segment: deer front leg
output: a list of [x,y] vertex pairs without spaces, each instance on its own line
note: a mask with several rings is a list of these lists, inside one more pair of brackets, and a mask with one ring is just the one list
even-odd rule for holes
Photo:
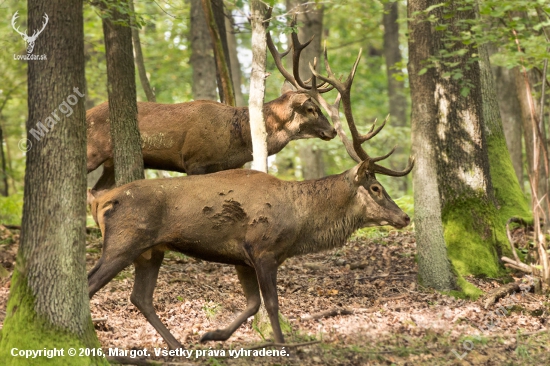
[[260,258],[254,263],[262,295],[267,312],[269,316],[276,344],[277,343],[284,343],[284,339],[280,325],[278,315],[279,311],[278,306],[278,297],[276,283],[278,264],[274,258],[267,256]]
[[238,277],[247,301],[247,308],[226,328],[208,332],[201,337],[200,342],[204,342],[212,340],[224,341],[228,339],[234,332],[240,326],[251,316],[258,312],[261,302],[256,271],[252,267],[236,265],[236,268]]
[[134,262],[135,270],[135,280],[133,289],[130,300],[140,311],[163,338],[168,345],[170,349],[175,349],[183,347],[160,320],[155,311],[152,300],[157,281],[159,271],[164,255],[164,251],[157,251],[153,250],[148,260],[148,254],[139,256]]

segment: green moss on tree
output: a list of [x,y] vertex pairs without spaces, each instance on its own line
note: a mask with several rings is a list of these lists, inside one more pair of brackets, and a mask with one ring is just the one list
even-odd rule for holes
[[448,255],[458,275],[458,283],[462,291],[453,293],[454,296],[476,299],[482,292],[461,277],[468,274],[495,277],[501,276],[505,273],[500,261],[501,255],[511,256],[511,250],[506,235],[505,227],[508,219],[512,217],[518,217],[528,221],[532,221],[532,216],[529,209],[527,199],[521,190],[512,166],[504,140],[494,137],[488,138],[490,170],[496,205],[490,202],[481,194],[472,194],[468,199],[456,199],[448,203],[443,210],[442,216],[445,240],[448,248]]
[[[27,284],[26,277],[16,269],[13,275],[6,315],[0,340],[0,365],[109,365],[104,357],[82,357],[78,356],[80,349],[101,348],[94,333],[94,329],[90,318],[84,341],[78,336],[62,330],[54,326],[48,321],[37,314],[34,309],[34,298]],[[14,357],[11,353],[14,348],[25,350],[64,349],[64,356],[49,358],[42,356],[36,358]],[[74,348],[77,352],[76,356],[68,356],[68,348]]]
[[497,209],[498,223],[505,226],[508,219],[512,217],[518,217],[528,222],[532,222],[532,214],[530,211],[528,201],[521,189],[513,168],[507,147],[504,139],[496,137],[488,137],[487,141],[489,152],[490,174],[498,205]]
[[463,299],[469,299],[474,301],[478,299],[482,294],[483,296],[483,291],[482,291],[474,285],[464,279],[462,276],[458,275],[457,278],[457,283],[461,290],[462,291],[450,291],[448,294],[455,297]]
[[498,222],[496,212],[492,204],[479,194],[472,193],[469,198],[452,200],[443,208],[442,219],[444,227],[444,235],[448,250],[448,255],[454,267],[460,275],[473,274],[494,277],[503,274],[502,269],[499,264],[499,255],[504,251],[509,250],[504,241],[505,237],[504,226]]

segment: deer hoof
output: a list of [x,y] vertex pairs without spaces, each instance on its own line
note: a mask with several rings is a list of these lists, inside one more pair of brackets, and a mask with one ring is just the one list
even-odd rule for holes
[[208,332],[203,335],[200,340],[200,343],[204,343],[208,341],[223,341],[227,340],[230,336],[227,336],[223,330],[216,329],[218,330]]

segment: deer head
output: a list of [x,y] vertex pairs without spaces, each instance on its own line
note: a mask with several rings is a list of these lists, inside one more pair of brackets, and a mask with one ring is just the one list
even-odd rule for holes
[[16,28],[15,22],[19,16],[17,10],[13,17],[12,16],[12,21],[11,23],[14,30],[18,33],[19,33],[26,43],[27,45],[27,52],[28,54],[32,53],[33,49],[34,49],[35,41],[45,28],[47,24],[49,19],[47,14],[45,13],[44,12],[44,17],[45,21],[42,26],[42,28],[38,31],[35,30],[32,35],[33,36],[29,36],[26,31],[24,33],[20,31],[19,32],[19,27]]
[[[376,128],[376,119],[368,133],[360,134],[355,124],[351,104],[351,87],[362,52],[360,48],[358,56],[346,80],[342,81],[335,76],[329,64],[326,45],[324,49],[326,76],[321,75],[316,71],[317,59],[309,63],[312,73],[312,77],[305,81],[301,80],[299,73],[299,59],[302,50],[310,44],[313,38],[304,43],[300,43],[296,32],[291,32],[291,44],[288,50],[282,53],[278,52],[269,33],[267,33],[267,45],[274,59],[276,66],[286,80],[298,90],[306,92],[320,104],[322,108],[326,110],[330,117],[336,130],[348,153],[353,160],[365,166],[363,173],[373,174],[377,173],[392,176],[403,176],[408,174],[414,166],[414,159],[410,158],[408,166],[404,171],[395,171],[376,164],[376,162],[387,158],[395,151],[395,147],[386,155],[376,158],[371,158],[363,148],[362,144],[377,135],[386,124],[387,117],[381,125]],[[344,114],[352,135],[352,142],[348,139],[342,127],[339,111],[340,101],[344,106]],[[333,104],[330,104],[320,95],[336,88],[338,94]],[[292,58],[293,69],[291,73],[284,68],[282,58],[289,54],[292,49]],[[296,27],[296,16],[291,23],[291,27]],[[323,80],[317,85],[317,79]]]

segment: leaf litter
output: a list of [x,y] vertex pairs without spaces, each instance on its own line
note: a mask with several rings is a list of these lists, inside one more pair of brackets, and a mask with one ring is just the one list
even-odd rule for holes
[[[383,230],[368,231],[365,236],[356,236],[340,249],[288,259],[279,269],[277,282],[280,310],[292,329],[285,334],[287,343],[308,343],[316,339],[320,343],[288,348],[291,357],[204,357],[196,358],[152,356],[146,359],[168,365],[202,364],[215,365],[279,364],[378,365],[550,365],[550,337],[547,330],[550,310],[547,296],[530,293],[509,294],[484,310],[482,298],[476,301],[464,300],[423,288],[417,282],[416,247],[414,233],[407,231]],[[250,318],[225,342],[198,343],[200,336],[207,331],[227,326],[245,307],[245,299],[233,267],[199,260],[175,253],[167,253],[160,271],[153,302],[159,317],[185,349],[202,350],[224,350],[256,347],[266,341]],[[153,349],[167,347],[161,337],[129,300],[133,284],[133,267],[129,266],[90,300],[90,307],[98,338],[104,350],[117,348],[127,350],[147,348],[153,355]],[[0,323],[4,320],[11,276],[14,266],[19,240],[19,232],[0,226],[0,264],[9,274],[0,279]],[[102,240],[93,232],[87,238],[87,264],[88,270],[99,260]],[[467,280],[486,292],[502,286],[502,281],[498,279],[468,277]],[[522,274],[512,274],[518,281]]]

